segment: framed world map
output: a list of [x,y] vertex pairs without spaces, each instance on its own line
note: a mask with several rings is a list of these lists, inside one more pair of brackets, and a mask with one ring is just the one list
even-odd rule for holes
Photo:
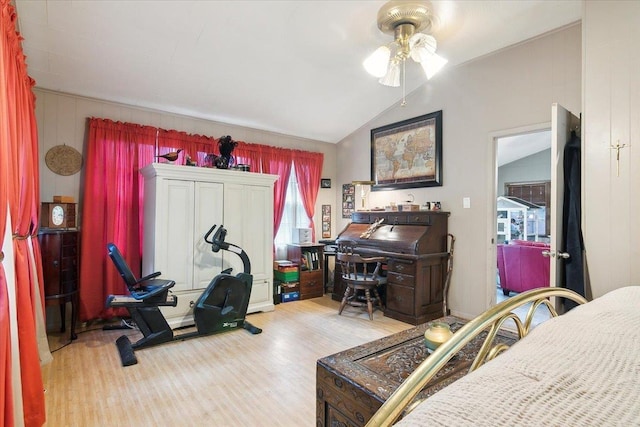
[[422,187],[442,186],[442,110],[371,130],[371,179],[374,183],[372,191]]

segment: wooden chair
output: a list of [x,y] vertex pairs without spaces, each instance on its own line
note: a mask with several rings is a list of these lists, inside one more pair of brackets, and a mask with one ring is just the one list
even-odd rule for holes
[[[382,263],[386,261],[386,257],[372,257],[366,258],[354,252],[355,242],[344,240],[338,242],[338,246],[336,256],[336,260],[340,266],[342,280],[346,286],[344,295],[339,310],[340,315],[347,304],[354,306],[366,306],[370,320],[373,320],[373,306],[376,301],[382,311],[384,310],[378,289],[379,286],[386,284],[387,278],[380,275]],[[373,290],[374,296],[370,295]]]

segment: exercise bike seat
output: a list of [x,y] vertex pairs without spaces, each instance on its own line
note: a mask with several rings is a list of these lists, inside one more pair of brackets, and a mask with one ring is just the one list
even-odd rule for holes
[[156,272],[139,279],[137,279],[131,270],[117,247],[114,243],[108,243],[107,246],[109,256],[126,284],[130,294],[134,299],[144,301],[151,300],[155,301],[166,300],[168,290],[175,285],[175,280],[155,279],[162,273]]

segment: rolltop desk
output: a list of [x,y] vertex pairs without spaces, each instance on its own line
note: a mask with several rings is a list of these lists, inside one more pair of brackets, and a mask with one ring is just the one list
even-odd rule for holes
[[[384,315],[410,324],[417,325],[441,317],[443,313],[443,298],[449,253],[447,248],[448,236],[448,212],[437,211],[390,212],[361,211],[352,213],[352,220],[337,237],[338,242],[342,239],[356,241],[356,251],[362,255],[383,256],[387,258],[386,266],[387,284],[384,291],[385,307]],[[343,298],[345,287],[340,278],[340,271],[336,271],[332,299],[339,301]],[[381,219],[382,223],[367,237],[362,237],[372,224]]]

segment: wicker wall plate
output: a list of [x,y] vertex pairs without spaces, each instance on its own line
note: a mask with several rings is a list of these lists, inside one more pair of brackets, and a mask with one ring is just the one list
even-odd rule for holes
[[72,175],[80,171],[82,164],[82,154],[72,147],[64,145],[53,146],[50,150],[48,150],[45,156],[45,162],[48,168],[53,172],[60,175],[67,176]]

